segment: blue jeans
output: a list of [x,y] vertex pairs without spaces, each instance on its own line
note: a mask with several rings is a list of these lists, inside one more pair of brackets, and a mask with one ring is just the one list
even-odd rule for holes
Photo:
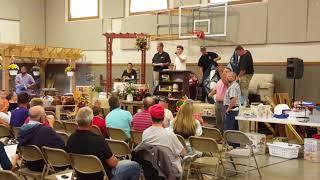
[[230,112],[226,112],[225,121],[224,120],[225,124],[225,130],[239,130],[238,122],[235,118],[237,115],[238,117],[239,111],[228,111]]
[[141,171],[140,166],[137,162],[126,160],[121,160],[123,161],[119,161],[117,166],[114,168],[112,170],[113,177],[112,180],[139,180],[140,178],[140,173]]

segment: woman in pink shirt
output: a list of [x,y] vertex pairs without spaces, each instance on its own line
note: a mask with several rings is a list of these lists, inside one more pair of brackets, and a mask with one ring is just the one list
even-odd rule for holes
[[215,106],[217,127],[222,133],[224,129],[224,122],[226,110],[224,104],[223,106],[223,101],[227,90],[228,88],[228,83],[226,79],[226,74],[227,76],[228,72],[232,71],[230,68],[226,67],[223,71],[221,77],[221,78],[217,83],[216,85],[209,94],[208,96],[211,97],[215,95],[216,95],[215,102],[216,100]]
[[106,125],[106,121],[102,116],[102,108],[98,107],[94,107],[92,108],[94,116],[92,122],[93,125],[97,126],[100,130],[101,132],[104,137],[108,137],[107,132]]

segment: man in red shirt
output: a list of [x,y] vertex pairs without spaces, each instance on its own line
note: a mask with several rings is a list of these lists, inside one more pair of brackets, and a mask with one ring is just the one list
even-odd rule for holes
[[152,119],[150,114],[148,110],[153,104],[154,106],[154,102],[153,98],[149,97],[146,97],[143,101],[144,106],[144,110],[135,114],[133,117],[132,124],[132,129],[138,131],[142,132],[146,129],[150,127],[152,124]]
[[103,116],[102,113],[102,108],[98,107],[97,108],[96,106],[92,108],[94,116],[92,122],[93,125],[97,126],[100,130],[103,136],[106,137],[107,137],[106,122],[104,118],[101,116]]

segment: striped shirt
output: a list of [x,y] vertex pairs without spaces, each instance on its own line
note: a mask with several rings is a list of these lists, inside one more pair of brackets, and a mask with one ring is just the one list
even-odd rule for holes
[[140,112],[135,114],[133,117],[132,124],[132,129],[138,131],[142,132],[146,129],[150,127],[152,125],[152,121],[150,113],[146,110],[144,110]]
[[241,93],[240,86],[235,80],[229,87],[227,90],[226,94],[224,98],[224,105],[229,105],[232,98],[233,98],[237,97],[238,99],[235,105],[235,106],[239,106],[240,104],[240,99]]

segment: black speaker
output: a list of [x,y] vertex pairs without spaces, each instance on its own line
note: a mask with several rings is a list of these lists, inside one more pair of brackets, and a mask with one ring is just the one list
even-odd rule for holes
[[301,79],[303,77],[304,69],[304,64],[302,59],[296,58],[287,58],[287,78],[290,79]]

